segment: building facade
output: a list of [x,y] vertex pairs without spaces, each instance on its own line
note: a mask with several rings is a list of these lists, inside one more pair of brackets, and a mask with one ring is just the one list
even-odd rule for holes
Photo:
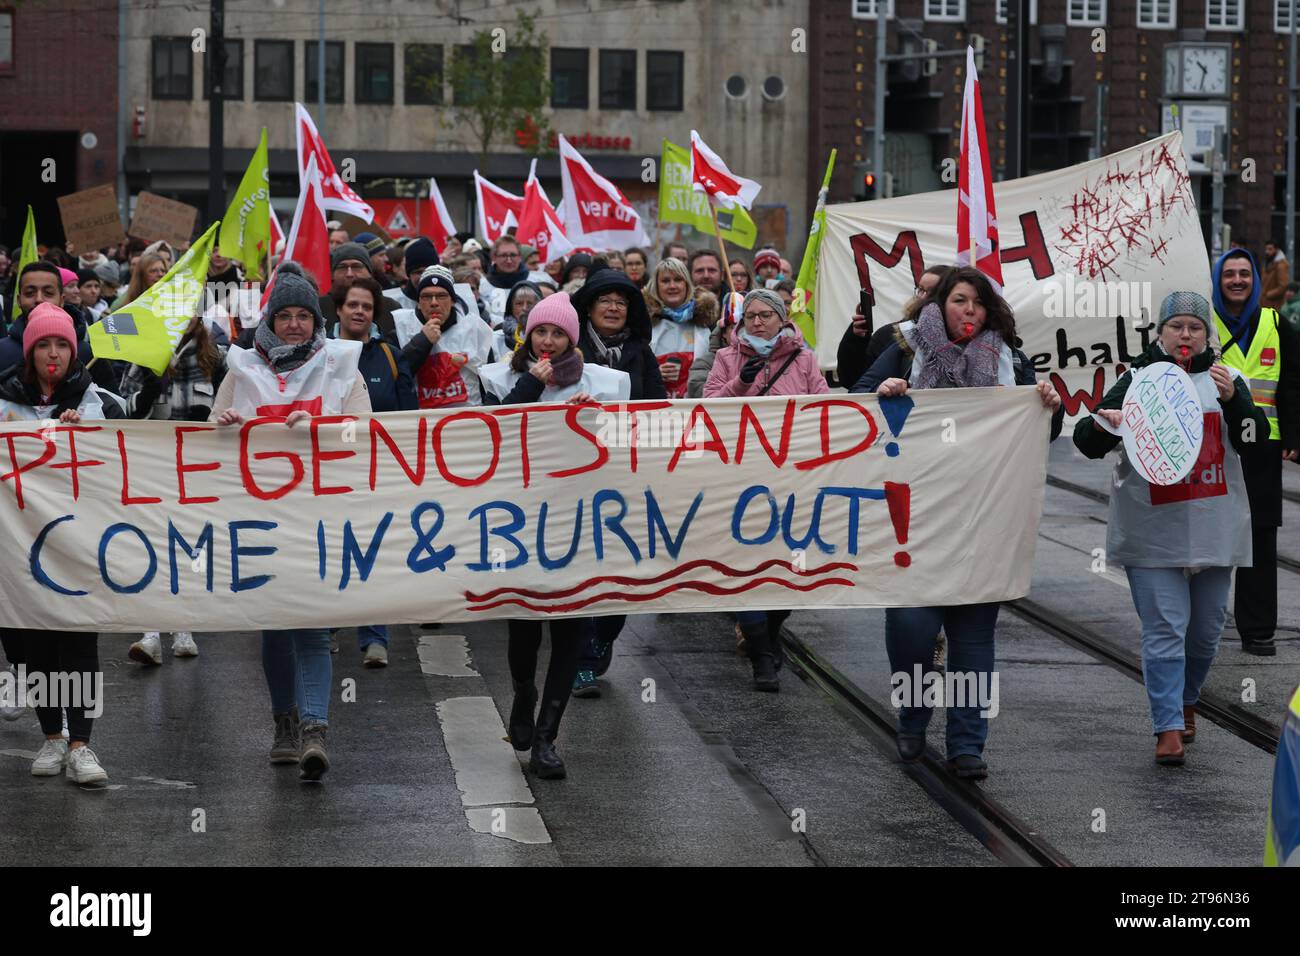
[[[652,0],[543,0],[527,6],[545,40],[551,95],[546,115],[553,128],[571,138],[598,171],[615,181],[653,226],[658,205],[655,175],[664,138],[684,145],[695,128],[736,172],[764,184],[755,213],[761,239],[802,248],[807,226],[805,144],[809,127],[802,92],[808,87],[809,56],[792,52],[792,31],[808,24],[807,0],[705,0],[670,4]],[[293,122],[295,100],[308,106],[337,164],[354,161],[358,193],[367,198],[392,198],[435,175],[457,226],[472,229],[472,171],[480,165],[479,146],[458,118],[446,69],[455,46],[471,43],[475,32],[512,28],[520,5],[510,0],[482,0],[471,5],[447,0],[390,0],[325,4],[325,106],[321,116],[317,78],[321,23],[316,0],[272,0],[256,9],[232,6],[226,12],[225,172],[228,192],[237,182],[264,125],[268,130],[273,195],[281,212],[291,210],[297,191]],[[145,188],[204,208],[208,173],[208,111],[204,75],[207,52],[195,52],[194,39],[209,25],[205,4],[192,11],[164,0],[130,5],[128,108],[145,115],[142,131],[126,145],[126,168],[131,194]],[[521,193],[532,154],[518,144],[530,136],[526,130],[504,130],[491,147],[484,174],[504,188]],[[559,162],[552,151],[540,157],[539,174],[552,202],[560,201]],[[666,224],[657,237],[665,239],[686,228]]]
[[115,4],[84,5],[70,0],[50,0],[42,4],[0,5],[0,229],[0,244],[13,245],[20,242],[28,204],[32,205],[40,242],[62,241],[57,196],[115,181],[118,171],[118,13]]
[[[1284,238],[1290,0],[1033,0],[1029,43],[1031,91],[1028,174],[1059,168],[1140,143],[1179,124],[1190,149],[1209,144],[1213,126],[1220,121],[1227,134],[1227,171],[1223,211],[1233,241],[1258,250],[1268,238]],[[983,38],[982,94],[995,179],[1006,177],[1007,45],[1006,0],[813,0],[811,40],[816,64],[809,91],[810,154],[823,155],[837,145],[842,159],[834,180],[831,201],[851,201],[864,168],[893,174],[896,194],[943,188],[940,172],[944,159],[958,157],[965,60],[961,57],[935,58],[932,76],[920,62],[908,68],[892,62],[887,72],[886,153],[883,163],[873,160],[872,147],[877,10],[885,11],[888,54],[925,50],[924,40],[936,41],[939,50],[961,50]],[[1211,195],[1209,167],[1193,158],[1190,167],[1208,241]],[[810,170],[809,193],[819,185]]]

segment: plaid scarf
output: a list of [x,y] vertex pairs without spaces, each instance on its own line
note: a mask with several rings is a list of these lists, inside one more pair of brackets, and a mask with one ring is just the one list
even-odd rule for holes
[[936,303],[930,303],[922,311],[917,321],[917,333],[924,348],[926,361],[916,375],[914,388],[986,387],[998,385],[998,371],[1002,340],[1000,333],[986,328],[964,344],[951,341],[939,307]]

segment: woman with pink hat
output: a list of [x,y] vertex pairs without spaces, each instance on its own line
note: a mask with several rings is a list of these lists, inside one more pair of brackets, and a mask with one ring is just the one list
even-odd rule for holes
[[[23,334],[23,362],[0,373],[0,421],[55,419],[63,424],[77,424],[85,420],[123,417],[115,401],[103,401],[89,373],[77,357],[78,341],[72,320],[62,308],[44,301],[31,310]],[[30,769],[34,776],[55,776],[64,772],[68,780],[81,784],[98,784],[109,777],[88,745],[94,720],[84,706],[66,706],[47,700],[34,701],[36,714],[46,738]],[[28,675],[38,687],[66,686],[68,682],[51,680],[53,674],[77,674],[83,688],[100,688],[94,677],[100,672],[96,633],[7,628],[2,631],[8,645],[20,638],[24,643]],[[63,734],[64,720],[70,732],[67,739]]]

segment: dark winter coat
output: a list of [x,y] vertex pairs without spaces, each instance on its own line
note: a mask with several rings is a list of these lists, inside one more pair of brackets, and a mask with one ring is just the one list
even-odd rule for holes
[[623,272],[605,267],[589,274],[585,283],[573,297],[573,304],[579,316],[580,335],[579,346],[585,361],[595,364],[605,364],[594,340],[596,333],[590,324],[590,315],[596,299],[609,292],[621,292],[629,301],[627,327],[630,333],[629,338],[622,348],[619,361],[610,367],[627,373],[631,381],[630,399],[634,401],[667,398],[667,392],[660,373],[658,361],[650,345],[651,328],[649,315],[640,289]]

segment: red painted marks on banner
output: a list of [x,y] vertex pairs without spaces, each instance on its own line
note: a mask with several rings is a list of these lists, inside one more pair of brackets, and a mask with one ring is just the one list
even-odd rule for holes
[[[905,483],[897,483],[886,481],[884,487],[887,504],[897,540],[900,545],[905,545],[908,540],[910,520],[910,485]],[[905,568],[910,566],[911,558],[907,551],[899,551],[894,554],[894,561],[897,566]]]
[[622,601],[632,603],[640,603],[654,600],[667,594],[682,590],[694,590],[717,596],[732,595],[746,592],[766,584],[783,587],[793,591],[806,593],[831,585],[851,588],[855,586],[852,581],[842,578],[830,578],[806,584],[795,583],[783,578],[764,577],[752,579],[737,587],[727,587],[707,582],[684,581],[672,584],[653,592],[642,594],[631,594],[620,591],[608,592],[565,604],[553,605],[538,605],[524,599],[505,599],[493,603],[469,607],[468,610],[481,612],[507,605],[516,605],[529,610],[547,613],[570,613],[603,601]]

